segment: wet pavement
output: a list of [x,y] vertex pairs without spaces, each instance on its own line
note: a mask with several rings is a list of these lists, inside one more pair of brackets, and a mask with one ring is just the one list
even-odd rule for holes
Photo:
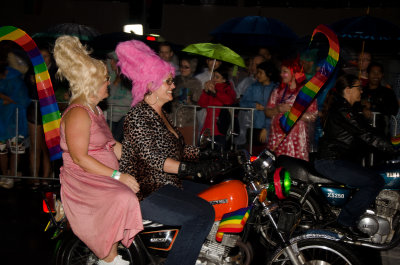
[[[10,189],[0,188],[0,210],[1,214],[0,223],[0,235],[2,246],[0,249],[0,265],[48,265],[52,264],[53,251],[55,247],[55,240],[51,240],[51,234],[43,231],[49,219],[48,215],[42,212],[42,198],[40,192],[31,190],[32,185],[26,180],[21,180],[16,182],[14,188]],[[362,264],[369,265],[389,265],[400,264],[400,246],[395,249],[381,253],[376,250],[363,248],[356,250],[357,256],[362,259]],[[265,260],[268,253],[258,246],[255,246],[256,258],[252,264],[256,265],[261,264],[265,264]]]

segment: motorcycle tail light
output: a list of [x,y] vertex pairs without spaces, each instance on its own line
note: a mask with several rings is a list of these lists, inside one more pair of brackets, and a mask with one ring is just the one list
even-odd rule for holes
[[266,200],[267,196],[267,189],[262,189],[260,193],[258,198],[259,200],[259,202],[264,202]]
[[255,156],[251,156],[250,158],[250,162],[253,162],[259,157]]
[[[48,213],[52,212],[53,213],[57,212],[55,210],[55,194],[52,192],[46,192],[45,195],[46,199],[43,199],[43,212]],[[47,200],[47,204],[46,202]]]

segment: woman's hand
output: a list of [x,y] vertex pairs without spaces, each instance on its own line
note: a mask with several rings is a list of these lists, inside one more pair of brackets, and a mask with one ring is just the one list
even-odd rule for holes
[[210,80],[206,82],[205,81],[204,88],[205,92],[214,94],[216,93],[215,86],[214,82]]
[[137,193],[140,189],[140,187],[138,183],[134,177],[129,174],[123,173],[121,173],[119,181],[128,186],[133,192]]
[[259,136],[259,141],[263,143],[266,143],[267,139],[267,133],[268,133],[267,129],[263,128],[260,133]]
[[278,104],[277,107],[278,113],[284,113],[290,110],[291,106],[290,104],[285,103],[283,104]]
[[264,109],[264,106],[259,103],[256,103],[256,108],[257,110],[264,111],[265,107]]
[[0,93],[0,99],[4,100],[3,101],[3,104],[6,105],[11,104],[15,104],[15,101],[14,101],[8,96],[4,94]]

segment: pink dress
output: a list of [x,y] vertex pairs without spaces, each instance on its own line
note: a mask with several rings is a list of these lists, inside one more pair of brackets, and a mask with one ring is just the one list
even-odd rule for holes
[[[108,176],[104,176],[93,174],[86,172],[72,161],[66,143],[65,132],[62,125],[60,131],[61,140],[60,145],[63,151],[63,166],[60,170],[61,193],[61,197],[66,216],[75,235],[79,238],[100,258],[106,257],[110,251],[113,243],[120,241],[127,247],[131,244],[135,235],[143,229],[141,212],[138,200],[135,193],[124,184]],[[95,158],[100,162],[114,169],[118,169],[119,165],[112,146],[115,142],[103,115],[95,115],[91,110],[84,106],[76,104],[73,104],[66,109],[64,114],[74,107],[79,107],[84,108],[88,112],[91,119],[90,138],[88,150],[88,154]]]
[[[310,141],[309,128],[314,125],[307,122],[305,122],[299,119],[284,140],[280,144],[277,148],[276,146],[284,135],[284,133],[281,128],[279,121],[283,114],[283,113],[273,117],[271,123],[270,135],[268,139],[268,149],[273,150],[277,156],[282,155],[285,155],[309,161]],[[287,104],[293,105],[297,95],[297,92],[290,92],[290,90],[285,91],[282,87],[274,90],[271,95],[267,104],[267,108],[274,108],[278,104],[286,103]],[[310,113],[317,115],[317,105],[315,99],[305,112]]]

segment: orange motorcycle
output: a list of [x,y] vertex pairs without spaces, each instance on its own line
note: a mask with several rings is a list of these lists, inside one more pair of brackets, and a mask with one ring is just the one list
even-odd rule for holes
[[[316,264],[312,262],[323,262],[317,264],[360,264],[354,255],[335,241],[339,240],[328,234],[306,234],[290,239],[282,228],[282,223],[287,227],[293,227],[297,220],[292,216],[300,216],[289,209],[280,212],[276,200],[283,199],[289,194],[291,182],[289,173],[283,168],[274,168],[275,155],[266,150],[257,157],[251,159],[245,151],[236,153],[231,157],[240,168],[243,173],[242,180],[227,180],[212,186],[198,195],[213,205],[215,212],[215,222],[201,249],[196,264],[212,265],[251,264],[253,257],[253,251],[249,235],[252,230],[260,234],[259,228],[266,219],[271,222],[279,237],[280,245],[264,264]],[[118,250],[125,260],[129,260],[131,265],[160,264],[173,246],[175,238],[179,233],[179,228],[143,220],[144,230],[137,235],[132,245],[128,249],[121,245]],[[55,237],[59,238],[55,258],[55,265],[96,264],[97,258],[88,247],[68,230],[66,218],[57,221],[50,209],[49,212],[52,217],[50,224],[56,229]],[[47,195],[44,201],[46,208],[52,208],[53,194]],[[65,229],[67,233],[59,233]]]

